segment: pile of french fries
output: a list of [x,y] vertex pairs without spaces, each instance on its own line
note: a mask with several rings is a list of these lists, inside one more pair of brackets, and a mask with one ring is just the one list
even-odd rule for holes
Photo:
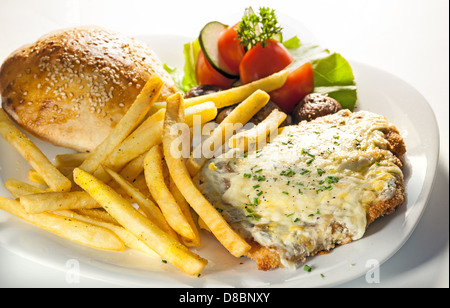
[[[4,183],[13,198],[0,197],[0,209],[65,238],[94,248],[118,251],[126,249],[135,249],[156,258],[165,260],[190,275],[198,276],[209,262],[189,249],[201,245],[199,228],[212,233],[231,254],[237,257],[245,256],[251,246],[235,232],[195,186],[193,178],[207,162],[207,157],[184,157],[175,154],[182,149],[172,147],[178,135],[173,133],[173,126],[182,123],[193,126],[193,116],[199,116],[202,125],[215,119],[218,109],[230,105],[239,104],[223,123],[245,123],[269,101],[268,93],[282,86],[288,77],[286,70],[252,83],[209,95],[186,99],[179,92],[168,98],[165,103],[154,109],[155,100],[159,97],[163,82],[157,75],[151,77],[132,105],[110,134],[95,150],[89,153],[61,154],[56,156],[53,163],[44,155],[38,147],[9,120],[4,111],[0,108],[0,135],[24,157],[32,167],[28,175],[31,184],[11,178]],[[219,125],[200,145],[224,144],[228,140],[230,147],[241,147],[245,152],[249,148],[241,139],[254,143],[280,125],[286,115],[277,111],[268,117],[263,130],[248,131],[241,135],[224,135],[223,124]]]

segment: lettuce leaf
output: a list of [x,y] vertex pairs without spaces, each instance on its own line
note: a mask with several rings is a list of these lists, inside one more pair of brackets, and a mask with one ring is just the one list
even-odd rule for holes
[[295,36],[290,39],[282,42],[283,45],[288,49],[295,49],[300,47],[301,46],[299,38],[296,36]]
[[166,64],[163,65],[165,69],[172,77],[178,89],[186,93],[188,91],[192,88],[198,85],[195,72],[196,60],[200,47],[200,45],[197,38],[197,40],[185,44],[183,49],[184,61],[184,68],[182,72],[177,68],[170,67]]
[[295,60],[288,69],[294,70],[307,62],[311,62],[314,72],[314,92],[326,94],[335,99],[341,104],[343,108],[353,111],[357,100],[357,90],[352,69],[347,60],[341,55],[337,53],[333,53],[326,49],[318,45],[299,43],[299,47],[295,48],[288,48]]

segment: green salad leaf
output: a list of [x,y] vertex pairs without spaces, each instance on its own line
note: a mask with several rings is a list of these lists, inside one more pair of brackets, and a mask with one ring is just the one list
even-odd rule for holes
[[196,40],[185,44],[183,49],[184,61],[185,62],[183,71],[181,73],[178,68],[174,68],[170,67],[166,64],[164,64],[164,68],[172,77],[178,89],[186,93],[190,89],[198,85],[195,71],[197,56],[200,49],[200,45],[198,39]]
[[288,49],[295,49],[300,47],[301,46],[299,38],[296,36],[295,36],[290,39],[282,42],[283,45]]
[[357,100],[357,91],[352,68],[346,59],[341,55],[337,53],[333,53],[326,49],[318,45],[310,44],[303,44],[298,40],[296,48],[290,48],[284,44],[288,48],[295,60],[288,69],[294,70],[307,62],[311,62],[314,72],[314,92],[326,94],[335,99],[341,104],[343,108],[353,111]]

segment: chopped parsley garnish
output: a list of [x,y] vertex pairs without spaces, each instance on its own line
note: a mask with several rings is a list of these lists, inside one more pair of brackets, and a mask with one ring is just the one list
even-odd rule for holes
[[339,180],[339,178],[334,176],[329,176],[324,180],[329,184],[333,184],[338,182]]
[[281,33],[282,29],[278,24],[277,18],[274,10],[266,7],[261,7],[259,10],[259,14],[254,13],[252,10],[248,10],[246,14],[242,19],[237,30],[237,36],[240,40],[242,45],[248,50],[254,46],[260,44],[264,47],[268,40]]
[[254,175],[253,178],[254,180],[259,181],[264,181],[267,179],[263,176],[258,176]]
[[293,171],[290,167],[287,171],[285,170],[280,173],[281,176],[286,176],[291,177],[295,175],[296,173],[297,172]]
[[261,219],[260,218],[257,214],[250,214],[245,217],[250,218],[257,220]]
[[250,208],[248,207],[250,206],[254,206],[251,204],[246,204],[245,206],[245,210],[249,213],[254,213],[254,211]]
[[305,154],[313,158],[315,158],[315,155],[311,154],[308,150],[302,149],[301,154]]
[[331,190],[333,189],[331,185],[327,186],[322,186],[322,188],[317,190],[316,191],[317,194],[320,192],[327,190]]
[[291,142],[290,140],[286,142],[282,142],[283,145],[288,145],[288,148],[292,148],[293,142],[292,144],[292,140]]

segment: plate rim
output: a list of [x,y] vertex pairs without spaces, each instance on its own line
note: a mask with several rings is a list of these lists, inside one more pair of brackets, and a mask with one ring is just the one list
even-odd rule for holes
[[[438,132],[433,138],[438,142],[433,142],[437,147],[435,152],[431,152],[432,161],[431,162],[427,156],[427,163],[426,174],[432,174],[430,179],[425,178],[423,183],[422,190],[419,195],[421,204],[419,213],[417,213],[415,220],[416,220],[408,230],[407,234],[403,236],[396,249],[385,255],[380,264],[384,263],[397,253],[398,250],[405,244],[412,234],[426,209],[429,201],[436,177],[440,153],[439,128],[435,114],[426,98],[416,89],[409,83],[395,75],[385,70],[381,69],[360,61],[348,60],[351,64],[352,68],[363,67],[370,70],[374,70],[382,74],[386,74],[404,84],[415,91],[415,95],[420,95],[421,101],[425,103],[429,114],[433,119],[432,126],[433,124],[433,131]],[[348,275],[345,279],[339,279],[339,281],[323,281],[323,284],[317,285],[312,285],[312,287],[320,286],[321,287],[326,287],[335,286],[355,279],[362,276],[365,272],[361,271],[353,271],[352,275]],[[1,245],[11,252],[33,261],[39,264],[50,267],[65,270],[60,266],[56,266],[44,260],[35,260],[32,256],[28,256],[6,246],[0,240],[0,245]],[[97,274],[99,273],[88,273],[81,271],[80,275],[83,276],[93,278],[102,281],[103,279],[98,277],[105,276],[110,280],[111,276],[108,272]],[[269,287],[295,287],[295,279],[290,282],[285,282],[270,284]],[[3,181],[3,180],[0,174],[0,180]],[[130,281],[129,278],[124,280]],[[154,283],[162,283],[158,281]],[[117,266],[113,264],[110,266]]]

